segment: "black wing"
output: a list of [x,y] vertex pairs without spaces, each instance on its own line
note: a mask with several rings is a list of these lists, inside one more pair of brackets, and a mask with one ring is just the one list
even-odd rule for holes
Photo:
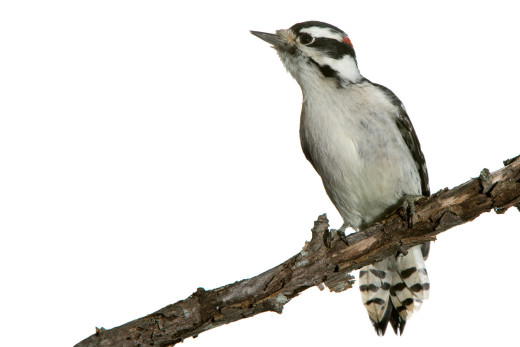
[[392,99],[392,103],[399,109],[399,115],[396,120],[396,124],[400,132],[402,137],[411,153],[417,167],[421,180],[422,195],[430,196],[430,192],[428,174],[425,159],[421,149],[419,141],[412,124],[402,103],[392,91],[384,86],[373,83],[372,84]]

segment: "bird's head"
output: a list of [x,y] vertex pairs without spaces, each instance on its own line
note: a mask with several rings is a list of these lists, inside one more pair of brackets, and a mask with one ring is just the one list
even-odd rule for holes
[[357,66],[356,55],[352,44],[346,33],[334,26],[326,23],[315,21],[309,21],[295,24],[291,28],[278,30],[273,34],[255,31],[251,31],[252,34],[271,44],[277,51],[283,63],[287,69],[304,89],[309,86],[325,83],[331,83],[338,87],[359,82],[362,78]]

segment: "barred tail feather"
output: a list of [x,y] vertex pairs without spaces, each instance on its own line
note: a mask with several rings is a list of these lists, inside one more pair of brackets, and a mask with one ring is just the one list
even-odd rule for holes
[[428,298],[429,294],[429,280],[425,265],[425,263],[421,245],[417,245],[409,249],[407,255],[400,254],[396,259],[396,268],[401,278],[406,285],[413,293],[414,297],[422,301]]
[[409,249],[406,255],[401,254],[396,257],[391,257],[362,268],[359,277],[359,283],[363,301],[378,335],[384,335],[389,321],[396,334],[402,334],[407,320],[413,313],[419,309],[423,301],[428,298],[429,290],[429,281],[424,261],[427,256],[428,245],[419,245]]
[[[416,303],[412,293],[409,289],[405,287],[403,289],[403,281],[402,283],[400,277],[397,273],[395,279],[393,286],[390,290],[391,301],[393,308],[393,314],[390,322],[396,335],[401,334],[402,335],[407,319],[409,319],[414,310]],[[399,283],[395,283],[396,280]]]
[[395,259],[395,266],[397,277],[395,275],[390,292],[392,302],[399,316],[401,324],[392,324],[395,332],[402,334],[405,322],[410,318],[413,313],[419,309],[423,301],[428,298],[429,292],[429,281],[424,260],[427,255],[425,251],[426,247],[422,244],[409,249],[406,255],[400,254]]
[[364,267],[360,270],[359,279],[359,286],[361,293],[363,302],[370,318],[378,335],[384,335],[389,321],[391,312],[390,291],[392,280],[392,271],[389,266],[389,259],[386,259]]

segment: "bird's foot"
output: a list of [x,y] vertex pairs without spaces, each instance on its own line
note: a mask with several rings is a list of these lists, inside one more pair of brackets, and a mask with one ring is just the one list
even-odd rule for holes
[[404,211],[406,214],[408,226],[409,228],[413,226],[413,218],[415,214],[415,202],[419,200],[424,197],[421,195],[410,195],[406,194],[403,198],[403,202],[402,206]]
[[345,223],[338,229],[330,229],[330,231],[325,232],[324,235],[324,243],[327,248],[331,248],[334,241],[338,239],[342,241],[348,246],[349,246],[348,240],[347,240],[345,232],[346,228],[349,227],[349,224]]
[[347,245],[345,246],[349,246],[349,243],[346,237],[346,236],[345,232],[340,229],[338,231],[337,229],[337,234],[340,240],[344,242]]

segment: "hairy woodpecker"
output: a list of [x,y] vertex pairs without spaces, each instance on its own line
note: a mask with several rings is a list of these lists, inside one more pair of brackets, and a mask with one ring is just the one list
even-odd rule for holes
[[[327,194],[345,221],[340,230],[351,227],[358,231],[370,226],[400,206],[406,197],[429,194],[428,176],[424,157],[416,134],[402,102],[388,88],[371,82],[360,74],[353,46],[347,34],[335,26],[317,21],[310,21],[295,24],[289,29],[278,30],[275,34],[253,31],[251,33],[272,45],[286,68],[302,88],[303,100],[300,124],[301,146],[306,157],[321,177]],[[359,286],[365,307],[378,335],[384,335],[389,321],[396,334],[402,334],[406,321],[429,294],[429,281],[424,261],[428,257],[429,247],[428,243],[413,247],[405,254],[400,253],[362,268],[359,274]]]

